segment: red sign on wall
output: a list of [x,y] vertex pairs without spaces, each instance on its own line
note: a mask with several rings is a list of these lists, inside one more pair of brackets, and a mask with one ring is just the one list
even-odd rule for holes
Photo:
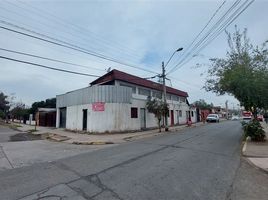
[[105,111],[105,103],[103,102],[96,102],[92,104],[92,110],[94,111],[98,111],[96,112],[101,111]]

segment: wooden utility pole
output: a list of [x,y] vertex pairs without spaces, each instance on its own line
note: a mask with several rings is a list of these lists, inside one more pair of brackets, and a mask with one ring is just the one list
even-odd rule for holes
[[[167,104],[166,95],[166,90],[165,79],[166,81],[165,66],[163,61],[162,64],[162,75],[161,75],[163,79],[163,100],[165,105]],[[165,131],[168,131],[169,127],[168,129],[168,122],[167,113],[165,113],[164,119],[165,127]]]

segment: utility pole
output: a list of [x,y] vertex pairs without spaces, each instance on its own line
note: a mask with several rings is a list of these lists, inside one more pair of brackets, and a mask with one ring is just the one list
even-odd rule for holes
[[[166,79],[166,74],[165,69],[169,63],[176,52],[183,50],[183,48],[177,48],[179,49],[175,50],[167,62],[165,66],[164,62],[162,62],[162,75],[159,75],[160,78],[163,78],[163,84],[162,82],[163,88],[163,95],[162,97],[165,105],[167,104],[166,95],[166,86],[165,81],[167,78]],[[168,121],[167,114],[166,113],[164,117],[165,119],[164,118],[165,125],[165,131],[168,131]]]
[[228,101],[227,99],[225,103],[226,109],[226,118],[228,121],[229,116],[228,105]]
[[[162,75],[161,75],[163,79],[163,99],[165,106],[167,102],[166,97],[166,90],[165,79],[166,81],[165,66],[163,61],[162,64]],[[166,112],[164,118],[165,127],[165,131],[168,131],[168,120]]]

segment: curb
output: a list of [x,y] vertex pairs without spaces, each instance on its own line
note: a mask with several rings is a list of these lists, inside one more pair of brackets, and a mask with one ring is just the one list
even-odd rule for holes
[[244,158],[250,165],[263,172],[267,174],[268,174],[268,168],[267,170],[258,166],[252,162],[249,158],[250,157],[244,157]]
[[245,151],[246,151],[248,139],[249,141],[250,139],[249,135],[245,140],[242,150],[242,154],[245,158],[246,157],[248,156],[244,155]]
[[247,146],[247,143],[250,139],[250,137],[247,137],[244,143],[242,150],[242,155],[243,157],[249,164],[257,169],[258,169],[262,171],[267,174],[268,174],[268,169],[263,169],[265,168],[260,167],[250,160],[250,158],[266,158],[268,157],[254,156],[246,155],[244,154],[246,150]]
[[72,144],[79,145],[102,145],[111,144],[115,144],[112,142],[104,142],[100,141],[86,142],[73,141]]
[[161,135],[174,133],[175,132],[179,132],[188,128],[197,128],[197,127],[206,125],[207,124],[203,124],[197,125],[193,124],[190,126],[178,127],[173,129],[169,129],[169,131],[163,131],[159,132],[157,131],[146,134],[144,134],[136,136],[136,135],[123,138],[123,140],[128,142],[129,141],[133,141],[145,138],[147,138]]

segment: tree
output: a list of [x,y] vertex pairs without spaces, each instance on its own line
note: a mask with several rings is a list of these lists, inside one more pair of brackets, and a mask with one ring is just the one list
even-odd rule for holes
[[161,124],[160,124],[162,116],[166,116],[164,115],[168,114],[169,109],[168,104],[156,98],[152,99],[151,97],[148,97],[146,104],[146,108],[147,108],[149,113],[153,113],[155,116],[156,117],[159,130],[160,133],[161,131]]
[[51,99],[47,99],[44,101],[35,102],[33,103],[31,108],[30,109],[30,113],[34,114],[36,113],[38,108],[40,107],[45,108],[56,108],[56,98],[49,98]]
[[257,117],[257,109],[268,109],[268,65],[267,67],[268,60],[267,41],[260,47],[252,45],[247,35],[247,31],[246,29],[241,33],[239,29],[236,26],[233,34],[227,32],[228,42],[230,49],[227,53],[225,58],[217,58],[211,59],[211,65],[208,71],[208,75],[205,86],[206,91],[211,91],[219,95],[230,94],[240,101],[240,104],[244,106],[246,110],[248,110],[252,112],[255,118]]
[[29,113],[29,109],[26,108],[25,104],[21,102],[17,102],[11,110],[10,113],[13,119],[15,118],[21,120],[21,119],[25,119],[26,121],[26,117],[27,119]]
[[200,99],[200,100],[194,102],[192,105],[203,110],[208,110],[212,108],[213,106],[212,102],[211,104],[208,104],[207,101],[206,103],[204,99]]
[[2,92],[0,92],[0,117],[2,118],[7,117],[7,113],[8,113],[10,107],[9,105],[8,96],[6,95]]

